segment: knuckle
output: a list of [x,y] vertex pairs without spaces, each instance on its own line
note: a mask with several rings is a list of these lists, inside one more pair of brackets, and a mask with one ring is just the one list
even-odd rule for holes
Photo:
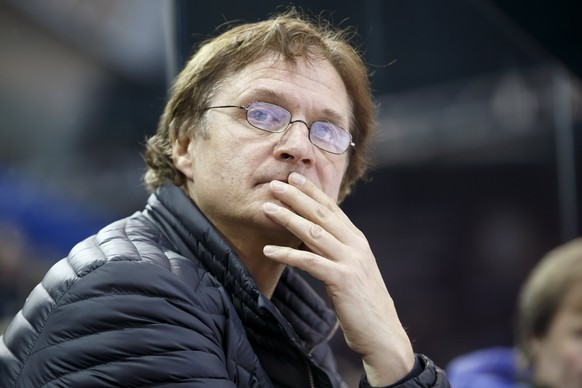
[[319,218],[324,219],[328,217],[330,211],[329,208],[323,205],[318,205],[316,211]]
[[315,256],[311,255],[306,255],[303,260],[303,261],[306,266],[306,268],[313,268],[317,263],[317,259]]
[[327,197],[325,202],[325,206],[331,211],[335,211],[338,208],[337,203],[337,202],[332,199],[328,197]]
[[317,239],[321,237],[323,233],[323,229],[320,225],[316,224],[311,224],[310,228],[309,229],[309,233],[312,238]]

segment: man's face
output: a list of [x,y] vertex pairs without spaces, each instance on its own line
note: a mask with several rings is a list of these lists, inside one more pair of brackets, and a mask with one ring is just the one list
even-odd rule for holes
[[535,362],[535,373],[536,381],[553,388],[582,388],[582,282],[579,282],[569,290],[550,326],[549,330],[545,337],[534,340]]
[[[188,178],[187,187],[189,194],[200,209],[223,234],[232,241],[243,228],[253,228],[257,239],[289,240],[290,235],[287,231],[264,216],[261,207],[266,201],[276,201],[270,193],[268,183],[273,180],[286,181],[290,172],[299,172],[315,183],[320,189],[333,199],[337,200],[341,182],[348,163],[347,153],[337,155],[326,152],[314,146],[308,139],[308,128],[302,123],[294,123],[283,133],[269,133],[252,127],[246,120],[246,111],[234,108],[208,110],[206,120],[208,137],[198,136],[192,139],[183,155],[174,158],[176,165]],[[245,105],[257,101],[275,104],[285,108],[292,114],[292,120],[302,120],[308,123],[318,120],[331,121],[349,131],[350,104],[342,79],[329,62],[320,60],[309,63],[299,57],[295,66],[280,60],[275,56],[269,56],[250,65],[227,79],[211,102],[211,106],[228,105]]]

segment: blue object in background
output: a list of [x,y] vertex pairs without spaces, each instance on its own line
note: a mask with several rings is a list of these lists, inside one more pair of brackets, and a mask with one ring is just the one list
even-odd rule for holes
[[494,347],[477,350],[463,355],[453,359],[448,366],[446,371],[452,387],[457,388],[522,388],[532,386],[524,381],[518,370],[517,361],[517,355],[514,349],[503,347]]
[[[0,223],[9,227],[13,225],[26,235],[27,240],[38,246],[51,251],[60,256],[64,255],[79,241],[93,234],[113,220],[113,216],[98,211],[87,204],[70,198],[64,193],[56,192],[31,179],[19,172],[0,167]],[[42,257],[42,259],[53,260],[59,259],[61,257]]]

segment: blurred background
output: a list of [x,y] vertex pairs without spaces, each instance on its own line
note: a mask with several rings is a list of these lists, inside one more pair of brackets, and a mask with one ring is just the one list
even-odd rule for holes
[[[547,250],[579,235],[582,217],[579,186],[582,168],[582,33],[579,21],[581,6],[572,0],[546,2],[518,0],[411,0],[313,1],[292,2],[312,14],[324,13],[336,25],[355,28],[359,35],[355,41],[367,60],[378,105],[379,133],[373,144],[374,169],[368,182],[360,184],[342,207],[368,237],[403,321],[418,351],[428,354],[443,368],[453,356],[481,347],[512,344],[513,312],[517,292],[528,271]],[[140,180],[145,168],[141,156],[145,137],[154,133],[171,81],[198,42],[215,34],[217,26],[231,21],[257,21],[288,2],[277,1],[99,0],[0,0],[0,330],[4,327],[49,266],[65,255],[73,245],[109,222],[142,209],[147,195]],[[342,372],[352,386],[360,375],[360,362],[338,335],[333,339]]]

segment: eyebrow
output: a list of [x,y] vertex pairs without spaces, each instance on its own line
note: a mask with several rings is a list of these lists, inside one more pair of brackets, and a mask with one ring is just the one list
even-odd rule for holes
[[[252,88],[254,89],[249,89],[243,93],[247,96],[252,96],[252,101],[248,101],[250,102],[265,99],[276,102],[277,104],[282,103],[288,100],[285,96],[278,92],[272,89],[266,88]],[[322,110],[322,114],[332,122],[341,122],[345,119],[341,114],[332,109],[326,108]],[[351,112],[348,112],[347,123],[349,127],[350,124]],[[319,121],[323,119],[315,119]],[[288,106],[284,108],[289,109]]]

